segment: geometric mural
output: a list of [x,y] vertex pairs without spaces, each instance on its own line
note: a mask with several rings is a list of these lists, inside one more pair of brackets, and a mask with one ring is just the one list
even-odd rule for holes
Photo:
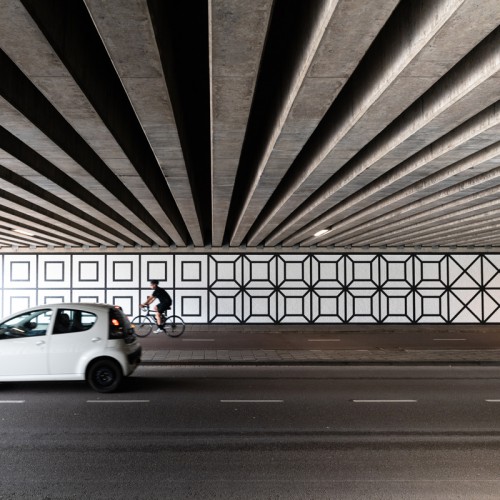
[[157,278],[173,297],[172,312],[182,317],[186,323],[320,324],[375,323],[383,324],[438,323],[500,323],[500,254],[266,254],[262,253],[232,254],[126,254],[0,254],[0,299],[2,316],[34,305],[58,302],[102,302],[119,304],[130,317],[138,313],[139,305],[150,293],[149,280]]

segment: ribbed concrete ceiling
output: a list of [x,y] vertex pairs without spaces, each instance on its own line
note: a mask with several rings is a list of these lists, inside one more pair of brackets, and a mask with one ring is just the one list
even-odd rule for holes
[[298,248],[305,251],[357,249],[364,251],[500,248],[500,1],[494,0],[46,0],[0,0],[0,249],[163,248]]

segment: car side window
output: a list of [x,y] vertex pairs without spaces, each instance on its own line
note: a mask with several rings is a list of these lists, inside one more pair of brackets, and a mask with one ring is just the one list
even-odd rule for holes
[[28,313],[24,313],[14,317],[0,324],[0,340],[12,339],[46,335],[47,330],[51,320],[52,314],[52,310],[39,310],[37,311],[32,311]]
[[69,309],[59,309],[54,324],[53,334],[75,333],[88,330],[97,322],[97,316],[93,313],[79,310]]

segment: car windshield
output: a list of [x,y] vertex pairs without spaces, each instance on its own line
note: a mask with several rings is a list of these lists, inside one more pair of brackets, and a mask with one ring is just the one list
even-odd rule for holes
[[46,309],[48,310],[42,310],[32,311],[18,315],[5,321],[0,324],[0,340],[17,337],[24,337],[45,335],[51,320],[52,314],[52,310]]

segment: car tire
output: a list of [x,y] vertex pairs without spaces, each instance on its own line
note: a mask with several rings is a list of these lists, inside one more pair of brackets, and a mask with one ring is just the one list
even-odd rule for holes
[[115,391],[119,386],[123,378],[122,370],[119,364],[113,360],[100,360],[93,363],[88,370],[86,379],[91,388],[98,392],[107,393]]

